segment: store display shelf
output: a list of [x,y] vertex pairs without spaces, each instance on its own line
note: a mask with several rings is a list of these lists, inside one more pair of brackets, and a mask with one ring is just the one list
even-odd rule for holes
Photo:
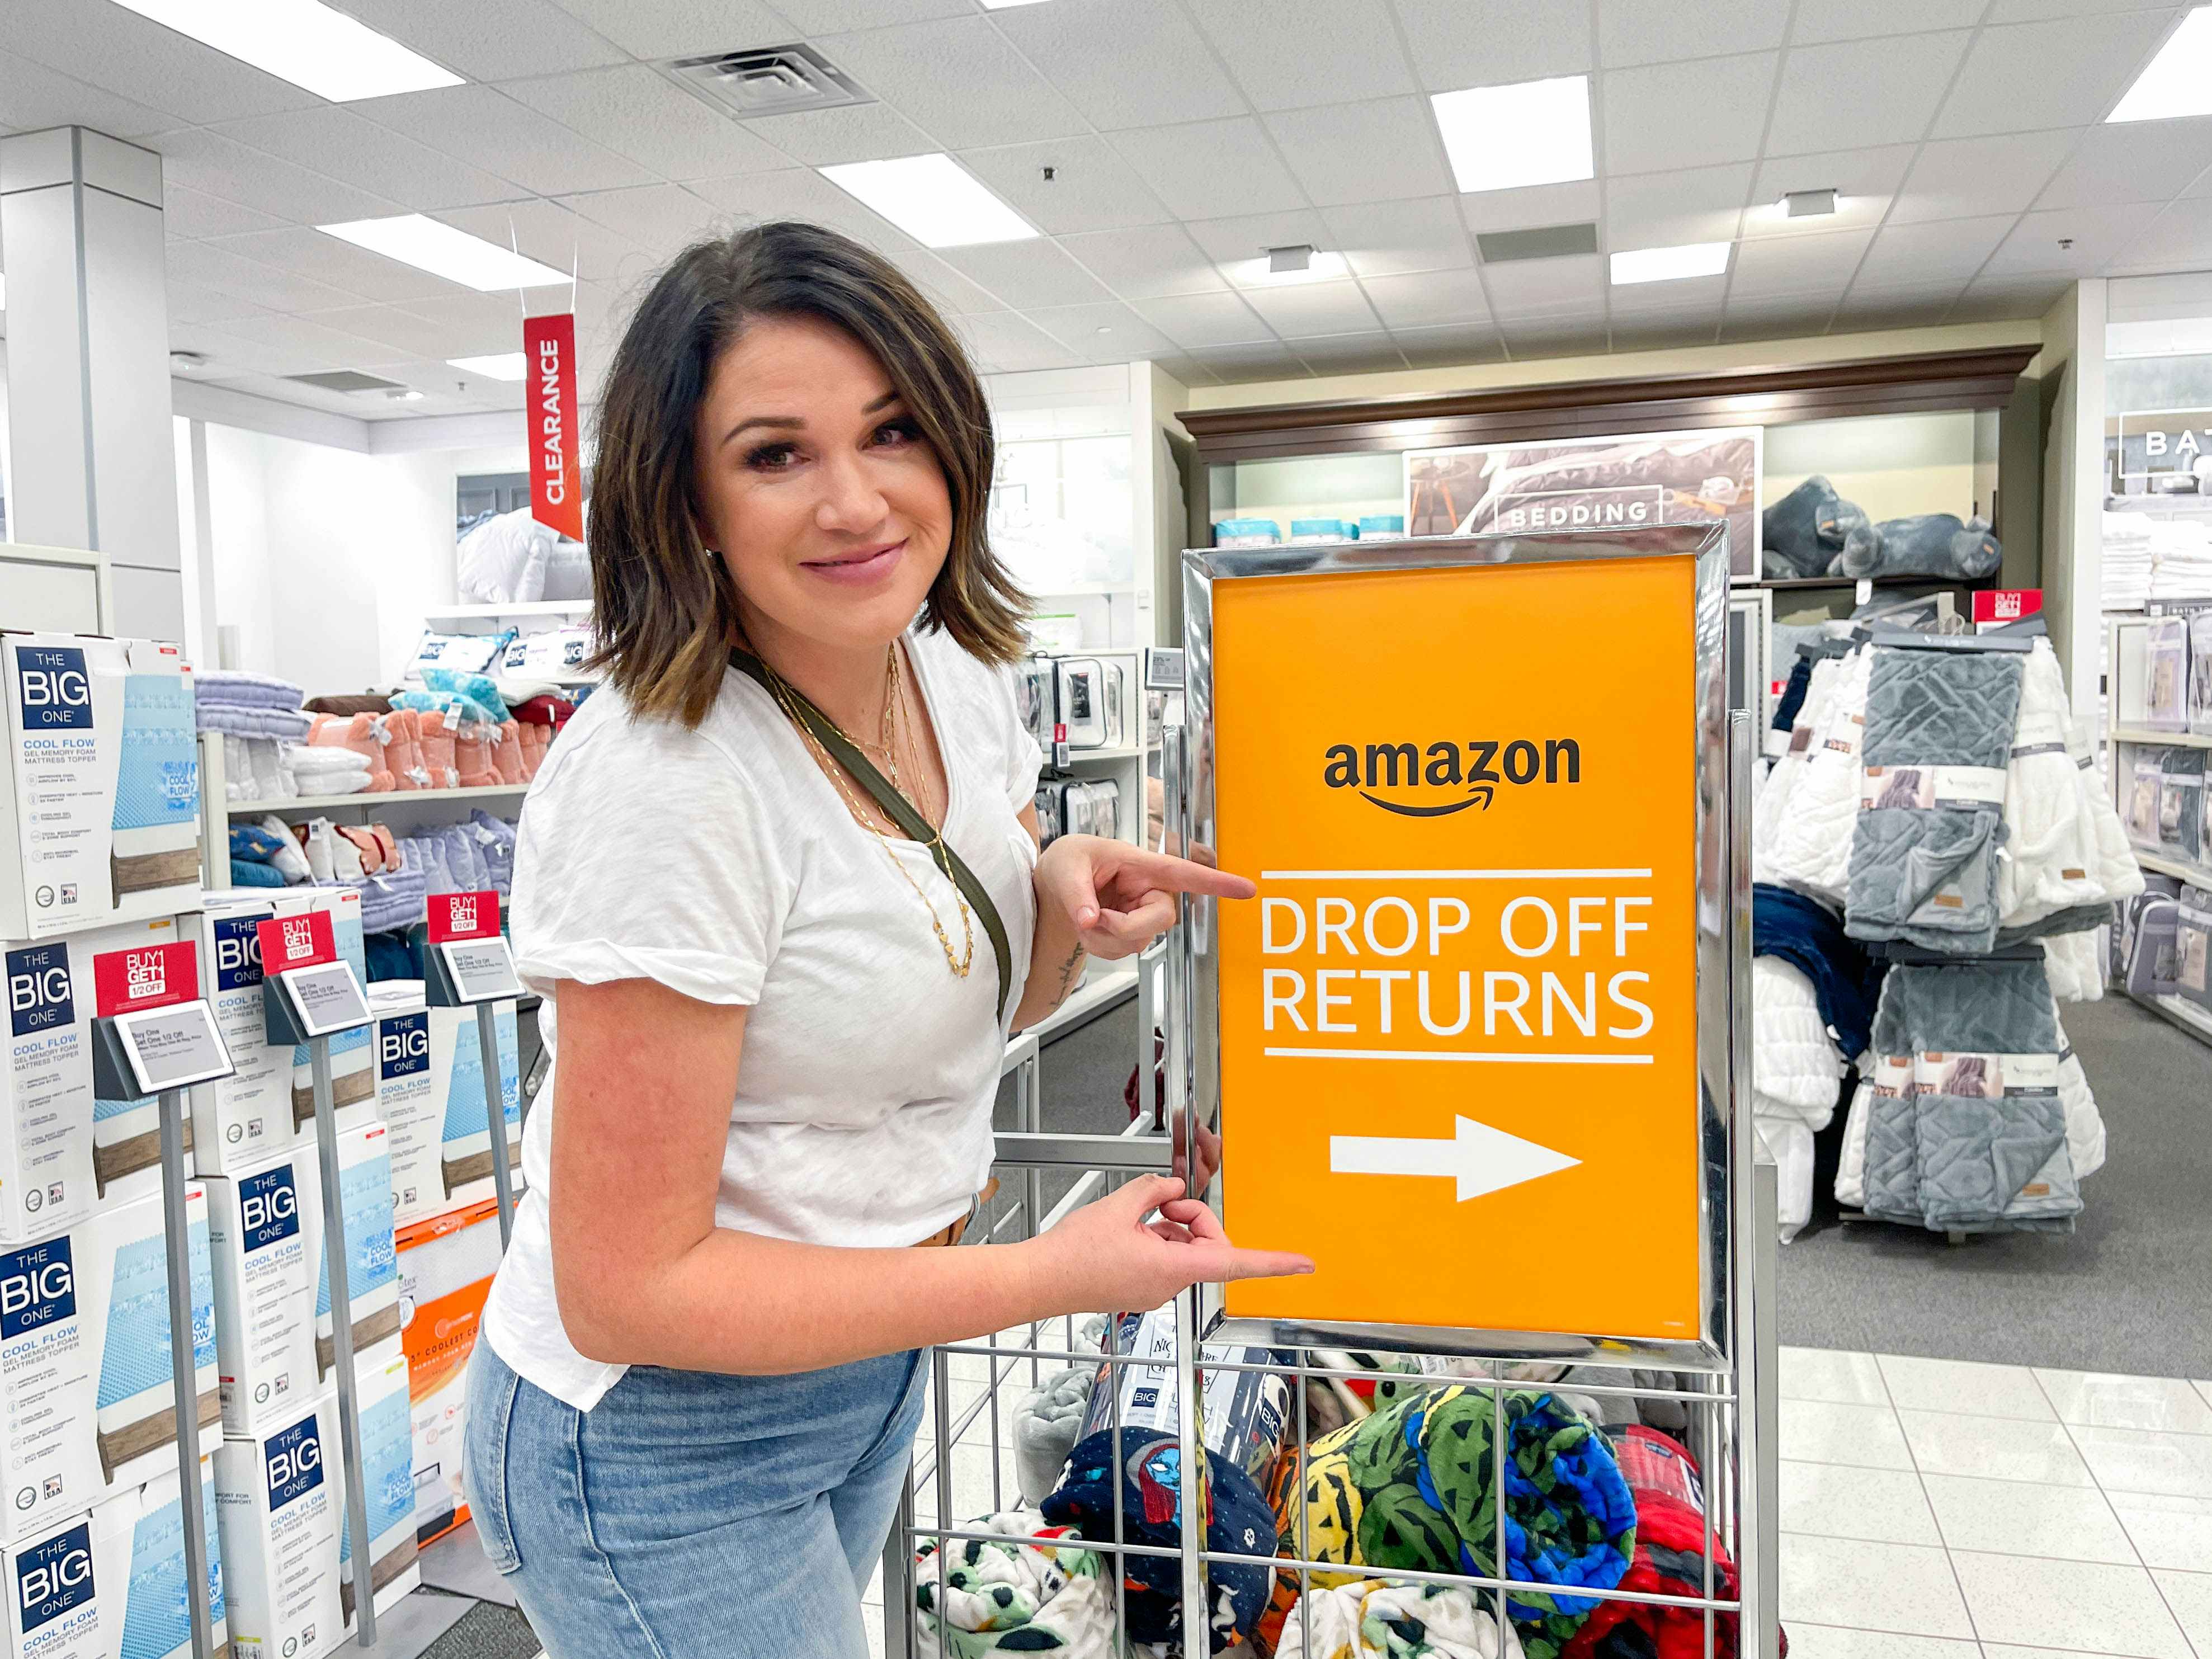
[[1060,1007],[1027,1032],[1042,1043],[1088,1022],[1136,993],[1139,970],[1133,965],[1122,964],[1092,975]]
[[2203,888],[2212,889],[2212,869],[2185,860],[2138,850],[2134,854],[2137,862],[2142,868],[2170,876]]
[[1863,581],[1876,588],[1927,586],[1970,589],[1988,586],[1994,578],[1975,580],[1926,575],[1898,575],[1863,579],[1846,576],[1824,576],[1787,578],[1735,578],[1732,585],[1740,588],[1780,590],[1856,589]]
[[1144,751],[1134,746],[1125,745],[1115,747],[1070,750],[1067,764],[1073,766],[1086,763],[1121,763],[1139,757]]
[[2212,1045],[2212,1015],[2196,1005],[2177,995],[2166,994],[2135,999],[2142,1005],[2161,1015],[2170,1022],[2208,1045]]
[[317,796],[302,796],[287,799],[231,802],[227,808],[229,817],[256,817],[272,813],[281,817],[294,811],[324,811],[347,807],[387,809],[395,805],[408,807],[445,803],[520,798],[526,793],[528,785],[499,785],[434,790],[395,791]]
[[587,617],[593,607],[590,599],[519,602],[509,604],[471,604],[427,609],[424,613],[425,621],[497,619],[509,617]]
[[2150,728],[2116,725],[2109,733],[2113,740],[2148,745],[2191,747],[2212,749],[2212,733],[2161,731]]

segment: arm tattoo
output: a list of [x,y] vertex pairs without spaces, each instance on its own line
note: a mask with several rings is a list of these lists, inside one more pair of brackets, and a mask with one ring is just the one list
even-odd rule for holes
[[1085,953],[1083,946],[1079,942],[1060,966],[1059,983],[1054,999],[1054,1006],[1057,1007],[1065,1001]]

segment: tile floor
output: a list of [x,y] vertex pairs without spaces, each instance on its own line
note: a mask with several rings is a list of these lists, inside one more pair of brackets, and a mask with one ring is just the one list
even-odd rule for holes
[[2212,1659],[2212,1383],[1805,1349],[1784,1349],[1781,1370],[1782,1613],[1797,1659]]

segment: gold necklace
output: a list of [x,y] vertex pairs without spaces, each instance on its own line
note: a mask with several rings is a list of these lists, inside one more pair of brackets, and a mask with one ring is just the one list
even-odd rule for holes
[[[892,838],[878,829],[860,804],[840,767],[800,714],[792,688],[771,666],[766,670],[781,707],[845,801],[854,820],[875,836],[887,857],[924,906],[951,970],[957,979],[966,979],[972,969],[975,951],[971,913],[957,882],[953,882],[963,930],[963,951],[956,956],[935,907],[890,843]],[[949,879],[952,878],[943,848],[941,826],[936,826],[929,842],[921,843]],[[849,744],[854,740],[825,713],[820,718]],[[927,824],[928,817],[915,809]],[[891,775],[897,788],[895,766]]]

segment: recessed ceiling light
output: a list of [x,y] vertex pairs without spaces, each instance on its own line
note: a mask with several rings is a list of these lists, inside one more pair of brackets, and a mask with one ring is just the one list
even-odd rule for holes
[[1233,264],[1226,269],[1232,281],[1240,286],[1288,285],[1343,278],[1350,272],[1341,252],[1309,250],[1304,268],[1276,270],[1278,250],[1270,250],[1267,255]]
[[173,374],[195,374],[206,367],[208,360],[204,354],[186,350],[178,350],[169,354],[169,365]]
[[2189,12],[2106,119],[2112,124],[2169,118],[2212,113],[2212,7],[2199,7]]
[[1838,194],[1833,187],[1796,191],[1786,193],[1781,199],[1781,205],[1787,218],[1833,216],[1838,211]]
[[1720,274],[1728,269],[1732,244],[1723,241],[1678,246],[1613,253],[1611,259],[1611,282],[1615,286]]
[[319,0],[117,0],[126,9],[330,100],[338,102],[463,84],[462,78]]
[[521,381],[528,374],[525,353],[516,352],[456,358],[446,360],[451,366],[466,372],[504,381]]
[[1432,106],[1461,192],[1476,192],[1593,179],[1595,174],[1588,76],[1579,75],[1499,86],[1482,87],[1432,94]]
[[409,402],[423,400],[425,394],[417,388],[398,388],[387,392],[385,396],[391,401]]
[[946,154],[934,153],[892,159],[823,167],[820,173],[899,228],[933,249],[1031,239],[1040,233]]
[[319,226],[319,230],[373,252],[481,292],[569,283],[569,275],[422,215],[413,214]]

